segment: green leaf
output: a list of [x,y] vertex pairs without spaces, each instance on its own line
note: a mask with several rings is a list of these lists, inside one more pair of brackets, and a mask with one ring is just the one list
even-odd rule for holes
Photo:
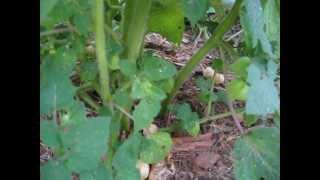
[[280,177],[280,134],[278,128],[259,128],[239,138],[236,142],[233,150],[235,174],[237,180],[261,179],[272,180],[278,180]]
[[180,126],[185,130],[192,136],[196,136],[198,135],[200,131],[199,118],[198,114],[196,112],[192,112],[190,105],[186,103],[179,105],[176,106],[175,110],[177,117],[177,119],[181,120],[180,122]]
[[236,75],[237,75],[244,78],[245,79],[247,79],[247,68],[249,67],[250,63],[250,58],[246,57],[242,57],[240,58],[236,61],[236,62],[231,65],[230,64],[230,69],[236,73]]
[[247,99],[247,95],[249,87],[247,86],[246,82],[243,81],[239,79],[234,79],[228,84],[227,89],[228,94],[232,101],[233,100],[245,100]]
[[202,77],[200,77],[196,79],[196,85],[200,88],[200,92],[198,96],[199,100],[203,103],[208,103],[211,98],[211,101],[216,101],[217,99],[217,97],[213,91],[211,91],[212,80],[211,82],[209,79],[205,79]]
[[114,156],[112,164],[116,172],[116,175],[115,180],[126,180],[128,179],[133,180],[140,180],[140,174],[138,170],[136,168],[136,164],[138,160],[139,156],[141,141],[142,138],[140,134],[137,133],[132,135],[122,144],[120,146],[116,152]]
[[67,168],[66,168],[64,164],[58,161],[53,160],[49,160],[45,165],[40,167],[40,175],[42,180],[70,180],[71,178],[71,172],[69,172]]
[[40,22],[42,22],[44,20],[54,7],[59,1],[60,0],[41,0],[40,3]]
[[100,161],[102,157],[107,151],[107,147],[109,132],[110,119],[105,117],[96,117],[98,118],[93,118],[82,123],[78,126],[69,129],[66,133],[62,135],[64,142],[65,151],[70,151],[70,155],[68,156],[67,163],[68,168],[75,172],[79,172],[93,170],[97,168]]
[[134,126],[134,131],[137,132],[142,129],[149,126],[152,122],[154,117],[155,118],[160,111],[161,105],[159,101],[144,99],[140,101],[140,103],[135,108],[133,112]]
[[46,114],[52,112],[59,109],[70,108],[74,105],[74,101],[73,97],[76,90],[76,87],[73,86],[69,77],[73,69],[75,62],[75,57],[69,54],[62,53],[63,49],[61,49],[53,56],[49,56],[45,58],[40,67],[40,114]]
[[170,93],[174,86],[174,79],[172,78],[171,78],[157,82],[158,86],[165,92],[168,93]]
[[148,22],[148,28],[149,32],[153,32],[158,33],[165,37],[170,41],[180,44],[185,26],[184,25],[184,19],[182,7],[179,1],[177,0],[166,0],[165,2],[161,3],[154,2],[152,5]]
[[111,58],[110,64],[108,64],[110,69],[112,70],[116,70],[120,69],[119,64],[119,60],[120,60],[118,55],[113,55]]
[[118,88],[113,96],[114,98],[115,103],[124,108],[125,107],[131,107],[131,106],[133,103],[133,101],[130,96],[128,92],[127,91],[123,91],[119,89]]
[[264,53],[268,54],[270,57],[274,57],[272,49],[272,47],[264,30],[265,21],[264,18],[263,9],[260,0],[244,0],[243,5],[244,3],[244,9],[241,13],[240,17],[242,26],[243,26],[245,33],[246,42],[248,45],[248,47],[253,49],[257,47],[260,45]]
[[246,108],[246,113],[249,114],[256,115],[260,115],[264,116],[268,114],[268,113],[272,113],[278,110],[279,110],[280,101],[277,89],[275,86],[273,79],[269,77],[264,75],[262,72],[263,72],[256,63],[254,63],[249,66],[248,71],[248,82],[250,83],[250,87],[248,91],[247,101]]
[[262,0],[263,4],[263,9],[265,25],[265,30],[269,40],[270,41],[274,43],[274,54],[276,54],[277,58],[280,58],[280,12],[277,7],[277,0]]
[[100,166],[96,169],[91,171],[85,171],[87,172],[80,173],[80,179],[83,180],[110,180],[114,179],[112,177],[111,171],[107,169],[102,165],[98,165]]
[[41,120],[40,123],[40,139],[47,145],[52,148],[55,148],[60,146],[59,137],[59,130],[56,123],[53,120],[49,121],[45,120]]
[[142,149],[141,153],[140,154],[141,160],[149,164],[154,164],[159,162],[165,158],[168,154],[170,151],[172,146],[172,142],[171,138],[169,134],[165,132],[158,132],[156,133],[149,136],[151,137],[149,137],[143,141],[141,149]]
[[224,65],[223,60],[221,59],[215,59],[212,63],[212,68],[216,71],[221,73],[222,71],[223,73]]
[[257,122],[257,117],[254,115],[249,115],[245,114],[244,117],[244,121],[246,126],[249,127],[253,125]]
[[203,18],[207,11],[209,6],[209,0],[182,0],[182,3],[185,16],[189,19],[193,27],[201,18]]
[[166,98],[166,94],[159,88],[151,83],[151,82],[144,78],[140,79],[141,78],[136,78],[133,83],[131,93],[131,97],[135,99],[139,99],[148,98],[153,99],[158,101],[162,100]]
[[130,61],[123,59],[119,61],[119,66],[121,73],[122,73],[126,76],[130,78],[136,77],[135,76],[137,69],[135,64],[130,62]]
[[80,79],[83,81],[90,82],[95,80],[98,74],[98,70],[97,63],[95,61],[89,60],[87,61],[85,61],[81,62],[80,67]]
[[76,15],[74,18],[74,22],[76,29],[81,33],[79,34],[84,35],[86,36],[91,30],[92,32],[92,23],[91,14],[89,13],[83,13]]
[[158,81],[166,79],[173,77],[176,73],[177,71],[175,66],[167,61],[163,59],[151,56],[147,56],[146,58],[145,56],[145,60],[143,68],[144,73],[146,77],[147,78],[151,81]]

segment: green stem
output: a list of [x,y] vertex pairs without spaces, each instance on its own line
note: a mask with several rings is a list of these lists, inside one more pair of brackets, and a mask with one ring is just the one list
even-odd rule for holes
[[243,0],[237,0],[234,5],[230,13],[223,22],[221,22],[215,30],[210,38],[196,53],[188,62],[179,72],[175,80],[175,84],[174,87],[168,97],[164,102],[163,107],[161,112],[162,116],[166,110],[168,105],[179,89],[182,85],[192,73],[192,70],[196,67],[206,54],[210,52],[213,48],[216,48],[223,37],[224,33],[229,30],[236,20],[238,16],[242,1]]
[[222,48],[225,49],[230,56],[235,62],[239,57],[238,53],[236,52],[230,44],[224,41],[222,41],[221,44]]
[[125,5],[123,21],[122,28],[123,36],[123,40],[125,48],[123,54],[122,53],[123,58],[127,59],[132,62],[135,63],[137,59],[139,56],[140,50],[143,44],[144,36],[147,29],[147,25],[149,14],[151,7],[152,0],[128,0],[130,1],[126,1],[126,5]]
[[[211,113],[211,111],[212,107],[211,109],[212,103],[212,96],[210,96],[209,99],[207,107],[207,112],[206,117],[209,117]],[[210,93],[213,92],[214,86],[214,81],[213,79],[211,83],[213,84],[211,84]],[[215,76],[215,72],[214,71],[214,75],[213,78]]]
[[[232,116],[232,112],[225,112],[227,113],[222,113],[211,117],[207,117],[203,118],[200,120],[200,124],[207,123],[205,122],[217,120],[223,118],[230,116]],[[244,113],[244,110],[242,109],[240,109],[236,111],[238,112],[236,113],[240,114]]]
[[96,9],[95,13],[96,19],[96,24],[95,28],[96,32],[95,36],[96,42],[97,63],[98,65],[100,82],[101,94],[103,101],[104,105],[107,105],[110,101],[111,103],[111,97],[109,85],[109,80],[108,65],[106,51],[106,42],[104,28],[104,0],[96,0],[96,5],[95,3]]

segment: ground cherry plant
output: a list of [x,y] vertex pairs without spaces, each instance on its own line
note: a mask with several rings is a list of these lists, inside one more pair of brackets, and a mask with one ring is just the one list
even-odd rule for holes
[[[226,91],[221,93],[241,134],[235,142],[233,153],[235,179],[239,180],[280,179],[280,125],[279,90],[276,84],[280,79],[279,73],[280,55],[280,0],[125,0],[41,0],[40,19],[40,122],[41,129],[40,139],[55,154],[49,161],[40,165],[42,180],[70,180],[76,174],[80,180],[104,180],[108,179],[123,180],[138,180],[149,176],[138,168],[144,164],[155,164],[164,159],[169,153],[173,144],[171,137],[170,130],[178,128],[193,136],[200,134],[200,124],[219,117],[219,113],[212,118],[209,111],[205,117],[200,117],[187,103],[173,104],[172,101],[180,88],[207,54],[216,49],[220,52],[220,59],[215,60],[206,78],[199,78],[196,83],[200,90],[199,100],[211,106],[220,96],[212,91],[215,82],[220,80],[227,71],[235,73],[235,78],[226,84]],[[184,67],[179,70],[172,63],[155,56],[144,48],[144,37],[148,32],[158,33],[177,46],[181,43],[187,21],[195,30],[198,26],[202,34],[202,27],[206,27],[207,41],[191,58]],[[225,35],[239,19],[244,36],[244,48],[240,50],[232,47]],[[174,128],[150,129],[155,118],[162,118],[169,111],[175,113],[178,121]],[[216,14],[215,27],[209,27],[203,23],[209,10]],[[245,107],[239,112],[231,108],[234,100],[245,101]],[[242,115],[244,123],[239,122],[238,114]],[[87,109],[96,114],[88,114]]]

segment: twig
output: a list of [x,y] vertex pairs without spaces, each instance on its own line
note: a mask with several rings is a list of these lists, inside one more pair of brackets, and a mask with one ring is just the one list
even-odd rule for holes
[[[200,121],[200,124],[207,123],[205,122],[212,121],[224,118],[232,115],[232,112],[225,112],[227,113],[223,113],[216,115],[215,115],[211,117],[202,118]],[[238,114],[240,114],[244,113],[243,109],[242,111],[238,112]]]
[[227,42],[231,40],[243,32],[243,29],[241,29],[241,30],[227,38],[225,41]]

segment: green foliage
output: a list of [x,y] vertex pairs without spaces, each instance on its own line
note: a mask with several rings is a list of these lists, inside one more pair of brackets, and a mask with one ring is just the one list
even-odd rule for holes
[[49,162],[44,165],[45,166],[40,167],[41,173],[41,179],[48,180],[70,180],[71,178],[71,173],[62,162],[53,160],[50,160]]
[[[248,82],[250,85],[248,92],[246,108],[246,113],[248,114],[265,116],[269,113],[273,113],[279,109],[280,102],[277,88],[275,87],[274,82],[273,76],[269,76],[265,73],[263,71],[260,66],[256,63],[254,63],[249,66],[248,71]],[[270,73],[273,74],[275,73]]]
[[211,98],[211,101],[216,101],[217,99],[217,95],[215,94],[211,90],[212,81],[207,79],[202,78],[204,77],[200,77],[196,79],[196,85],[200,88],[200,92],[198,96],[199,100],[204,103],[208,103]]
[[193,27],[204,15],[205,15],[207,10],[208,10],[209,0],[200,0],[202,1],[196,0],[182,0],[182,3],[185,16],[189,19]]
[[280,178],[280,134],[278,128],[260,128],[253,131],[248,134],[241,137],[236,141],[233,153],[235,160],[235,169],[234,173],[237,180],[260,179],[276,180]]
[[116,173],[116,175],[115,180],[126,180],[124,179],[140,180],[140,175],[137,169],[136,168],[136,164],[138,160],[140,149],[141,143],[141,139],[142,141],[141,135],[137,134],[134,134],[125,141],[118,149],[114,156],[112,164],[115,169]]
[[156,57],[148,56],[145,58],[145,62],[143,67],[143,71],[145,75],[145,77],[149,79],[151,81],[158,81],[166,79],[173,77],[176,73],[176,67],[172,64],[167,61]]
[[[279,134],[280,120],[279,93],[274,81],[279,80],[280,36],[280,5],[279,0],[210,0],[212,7],[218,18],[205,17],[209,7],[209,0],[132,0],[121,3],[117,0],[106,1],[102,0],[89,1],[85,0],[41,0],[40,15],[40,39],[41,54],[40,67],[40,140],[54,152],[54,157],[40,167],[42,180],[70,180],[73,172],[79,174],[81,180],[113,179],[118,180],[140,180],[140,173],[136,166],[139,160],[151,164],[158,163],[168,155],[173,145],[170,134],[162,131],[149,135],[142,136],[141,130],[150,126],[154,119],[162,118],[162,112],[171,101],[181,85],[207,53],[220,46],[225,49],[221,42],[225,34],[240,16],[241,26],[244,30],[246,47],[240,51],[232,48],[226,49],[231,59],[239,57],[231,66],[226,59],[215,59],[212,64],[213,69],[220,73],[231,70],[237,77],[225,86],[220,84],[215,87],[211,79],[196,78],[196,84],[199,89],[199,100],[203,103],[222,101],[227,104],[229,100],[245,100],[244,126],[254,128],[251,132],[242,134],[236,141],[233,153],[234,159],[234,172],[236,179],[279,179]],[[145,53],[142,40],[147,32],[156,32],[175,44],[180,44],[185,28],[185,19],[189,20],[193,27],[197,24],[213,32],[209,39],[178,73],[174,64],[164,59]],[[172,106],[178,120],[177,126],[169,127],[170,130],[182,130],[192,136],[197,136],[200,132],[200,122],[211,117],[200,118],[198,114],[192,110],[188,103]],[[265,118],[270,114],[276,127],[259,128],[253,127],[263,122],[256,120]],[[86,108],[97,111],[96,117],[88,119]],[[96,46],[90,50],[89,44],[93,42]],[[121,136],[128,135],[128,139]]]
[[42,63],[40,67],[40,110],[41,114],[46,114],[62,108],[70,108],[74,105],[73,102],[74,102],[73,98],[76,88],[72,84],[70,78],[69,78],[73,69],[75,62],[75,57],[72,55],[64,53],[64,49],[60,49],[55,54],[51,56],[47,56]]
[[152,164],[160,162],[162,160],[167,156],[171,149],[172,143],[172,142],[171,138],[169,134],[164,132],[160,132],[153,134],[142,142],[142,146],[141,148],[142,150],[140,154],[141,160],[145,161],[144,162]]
[[149,126],[152,122],[154,117],[159,113],[161,106],[160,102],[158,101],[147,99],[143,99],[136,107],[133,112],[133,118],[135,123],[134,126],[134,131],[136,132],[144,128]]
[[151,7],[151,11],[148,23],[148,28],[149,32],[153,32],[158,33],[167,38],[168,40],[178,44],[181,42],[185,26],[184,25],[184,21],[183,10],[179,1],[177,0],[167,0],[160,3],[154,2]]
[[261,0],[244,0],[244,8],[240,17],[241,19],[241,24],[242,24],[246,34],[246,42],[248,46],[248,47],[253,49],[258,47],[258,44],[262,49],[262,51],[271,57],[275,57],[274,56],[271,44],[268,39],[268,37],[265,31],[264,32],[265,22]]
[[249,88],[247,84],[243,81],[238,79],[235,79],[230,82],[227,87],[227,91],[229,96],[232,100],[246,100],[247,98],[247,93]]
[[242,57],[240,58],[234,63],[230,66],[230,69],[236,73],[236,75],[244,79],[247,79],[247,68],[249,67],[250,63],[250,59],[247,57]]
[[192,112],[190,105],[186,103],[182,104],[176,105],[175,110],[175,112],[178,120],[179,118],[180,122],[180,126],[185,130],[192,136],[194,136],[194,137],[198,135],[200,131],[199,118],[198,114],[196,112]]

